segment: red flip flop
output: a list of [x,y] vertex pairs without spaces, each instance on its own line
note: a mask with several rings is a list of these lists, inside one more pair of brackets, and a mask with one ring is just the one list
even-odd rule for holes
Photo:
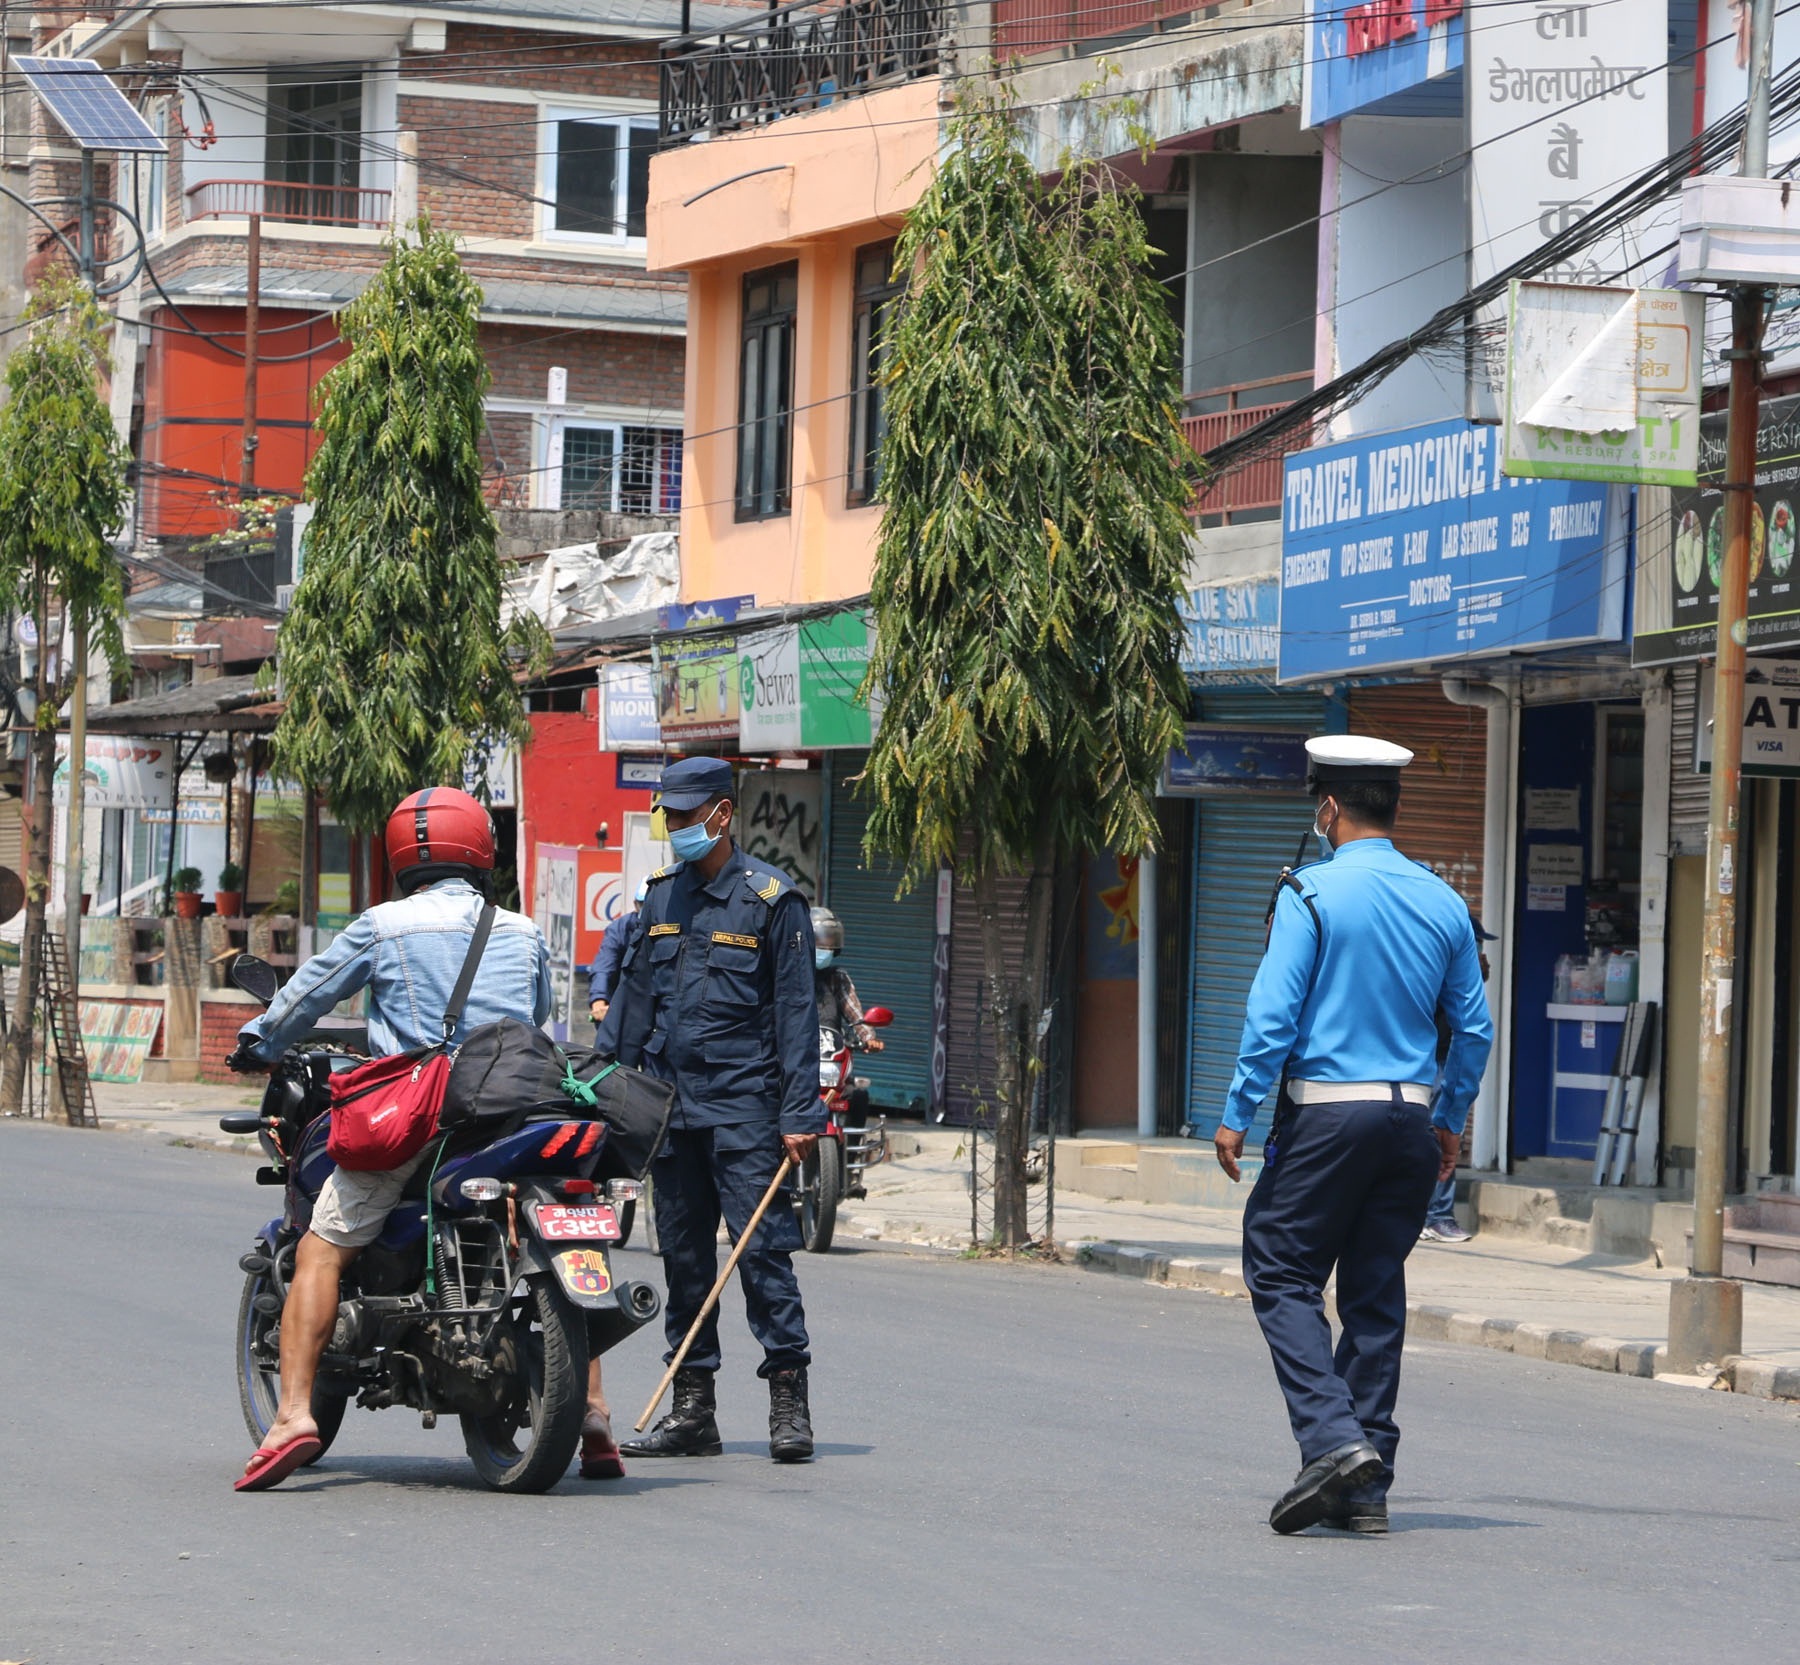
[[579,1478],[592,1481],[623,1479],[626,1473],[619,1448],[608,1427],[603,1433],[599,1430],[583,1430]]
[[315,1433],[296,1437],[277,1448],[269,1449],[260,1448],[253,1454],[252,1465],[234,1484],[234,1490],[241,1492],[258,1491],[274,1487],[290,1476],[298,1468],[316,1459],[323,1452],[323,1443]]

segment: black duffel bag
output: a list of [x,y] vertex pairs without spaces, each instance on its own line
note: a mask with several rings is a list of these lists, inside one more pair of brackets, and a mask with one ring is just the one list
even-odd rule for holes
[[578,1100],[592,1094],[593,1112],[607,1127],[607,1137],[601,1152],[600,1172],[603,1176],[642,1180],[664,1141],[675,1098],[674,1085],[590,1050],[568,1054],[569,1076],[563,1089]]

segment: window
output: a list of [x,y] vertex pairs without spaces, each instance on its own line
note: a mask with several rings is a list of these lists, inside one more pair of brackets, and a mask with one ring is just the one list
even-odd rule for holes
[[[119,156],[119,163],[123,203],[137,218],[147,238],[160,235],[165,227],[166,154],[142,152]],[[153,128],[162,131],[164,105],[155,105],[146,114]]]
[[892,241],[859,249],[855,262],[850,417],[850,433],[847,500],[852,505],[874,502],[879,490],[879,453],[887,425],[883,381],[895,305],[903,287],[892,279],[895,245]]
[[360,74],[323,82],[304,72],[272,72],[269,77],[269,120],[263,212],[273,218],[312,224],[358,224],[363,217],[360,204],[362,85]]
[[650,162],[658,141],[656,119],[553,115],[548,122],[548,172],[545,195],[554,205],[548,212],[547,234],[561,238],[644,239]]
[[743,282],[736,513],[739,520],[786,514],[789,507],[794,330],[797,301],[797,265],[790,264],[746,275]]
[[682,458],[682,430],[618,424],[562,423],[552,435],[550,467],[557,508],[589,509],[633,515],[674,514],[680,510]]

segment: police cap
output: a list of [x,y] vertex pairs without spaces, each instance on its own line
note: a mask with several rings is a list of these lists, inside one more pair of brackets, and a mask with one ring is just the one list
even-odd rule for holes
[[695,809],[716,798],[730,798],[733,794],[733,771],[729,760],[713,757],[686,757],[668,765],[662,773],[657,803],[666,810],[684,811]]
[[1309,789],[1317,790],[1360,781],[1398,782],[1402,770],[1413,761],[1414,753],[1406,748],[1371,737],[1352,735],[1330,735],[1307,739]]

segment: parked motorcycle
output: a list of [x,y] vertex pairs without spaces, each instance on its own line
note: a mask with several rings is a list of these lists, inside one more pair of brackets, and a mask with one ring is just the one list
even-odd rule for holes
[[[420,1411],[427,1428],[444,1412],[458,1416],[469,1457],[484,1483],[501,1492],[541,1493],[566,1474],[581,1439],[589,1352],[609,1350],[657,1315],[661,1300],[652,1285],[615,1277],[607,1248],[622,1237],[617,1211],[639,1195],[636,1181],[593,1179],[608,1136],[604,1123],[553,1113],[533,1115],[500,1138],[478,1128],[449,1137],[415,1175],[377,1240],[359,1253],[343,1278],[337,1323],[322,1357],[311,1409],[328,1450],[352,1399],[369,1410],[401,1405]],[[284,1212],[262,1228],[239,1264],[246,1276],[238,1314],[237,1363],[243,1413],[252,1438],[260,1442],[277,1413],[281,1318],[298,1246],[332,1162],[327,1153],[331,1077],[363,1061],[328,1031],[313,1031],[273,1065],[260,1109],[220,1117],[224,1132],[256,1135],[271,1164],[256,1171],[257,1183],[285,1187]],[[231,980],[267,1005],[278,986],[273,969],[251,955],[237,957]]]
[[[832,1245],[839,1204],[845,1195],[862,1196],[865,1171],[887,1158],[886,1118],[868,1116],[867,1078],[851,1076],[852,1048],[850,1037],[831,1025],[819,1026],[820,1096],[826,1109],[827,1125],[812,1155],[803,1163],[795,1189],[795,1207],[799,1215],[804,1246],[809,1252],[826,1253]],[[877,1005],[864,1011],[863,1022],[874,1028],[884,1027],[895,1021],[892,1010]]]

